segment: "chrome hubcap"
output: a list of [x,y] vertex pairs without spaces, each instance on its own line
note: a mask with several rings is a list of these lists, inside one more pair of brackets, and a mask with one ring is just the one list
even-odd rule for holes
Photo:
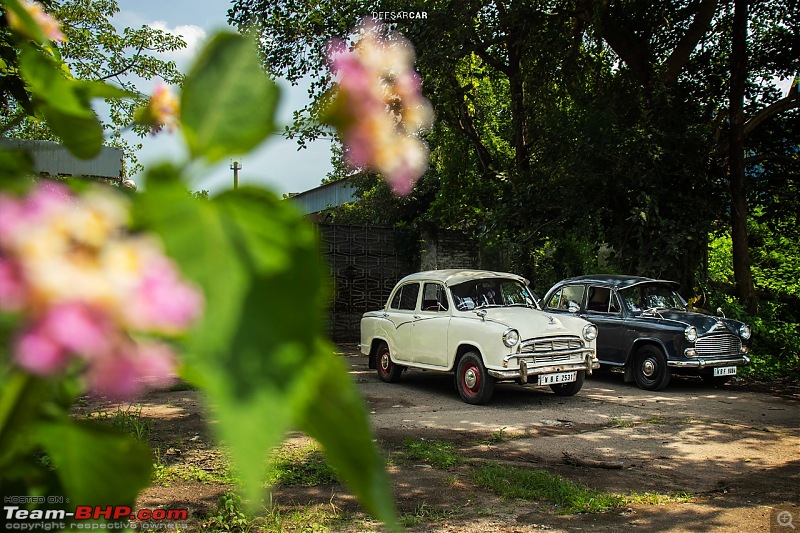
[[469,368],[464,375],[464,381],[466,386],[471,389],[475,386],[478,380],[478,377],[474,368]]
[[653,376],[655,372],[656,367],[653,361],[648,359],[648,360],[644,361],[642,365],[642,373],[648,378]]
[[384,353],[381,357],[381,367],[384,371],[388,371],[390,364],[390,358],[388,353]]

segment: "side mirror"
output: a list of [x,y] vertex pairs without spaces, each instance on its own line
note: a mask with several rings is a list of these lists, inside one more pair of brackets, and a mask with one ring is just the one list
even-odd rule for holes
[[572,301],[571,300],[568,304],[568,308],[567,308],[569,312],[574,314],[579,312],[580,311],[580,307],[576,302]]

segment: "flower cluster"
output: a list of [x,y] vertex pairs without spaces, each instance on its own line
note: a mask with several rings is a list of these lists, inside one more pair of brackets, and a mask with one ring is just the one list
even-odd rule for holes
[[142,124],[150,127],[153,132],[156,133],[166,126],[169,132],[173,132],[177,124],[180,107],[180,103],[177,97],[168,86],[158,82],[155,87],[151,96],[146,106],[140,110],[137,116],[137,121]]
[[61,372],[78,360],[85,365],[87,383],[93,391],[115,398],[130,398],[146,387],[166,385],[174,376],[175,359],[170,347],[144,334],[177,334],[188,328],[201,312],[204,300],[199,292],[182,280],[174,264],[165,256],[154,238],[125,233],[128,211],[124,198],[109,188],[94,188],[77,197],[63,184],[42,180],[26,195],[19,198],[0,192],[0,311],[18,313],[23,317],[24,326],[14,342],[13,353],[16,364],[30,373],[46,376]]
[[[29,14],[45,36],[51,40],[57,42],[62,42],[66,39],[60,29],[60,22],[49,14],[45,13],[41,5],[37,2],[24,0],[18,4]],[[6,11],[6,16],[10,27],[23,34],[27,33],[23,23],[14,11],[10,9]]]
[[365,23],[361,37],[350,50],[342,40],[329,43],[329,59],[332,71],[337,77],[337,88],[325,120],[339,129],[345,144],[348,164],[353,168],[368,167],[382,174],[396,193],[402,195],[410,193],[416,181],[428,168],[428,149],[418,134],[432,124],[433,115],[430,103],[421,94],[421,81],[414,69],[415,58],[412,46],[406,39],[396,35],[383,37],[378,26]]

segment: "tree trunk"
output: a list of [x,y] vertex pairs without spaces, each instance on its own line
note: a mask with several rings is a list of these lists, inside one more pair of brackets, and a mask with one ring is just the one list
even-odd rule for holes
[[743,113],[745,85],[747,74],[747,51],[746,47],[748,8],[748,0],[735,0],[734,4],[730,104],[730,138],[728,168],[731,198],[731,218],[733,267],[738,299],[748,312],[754,314],[757,310],[757,301],[750,267],[749,246],[747,227],[748,208],[745,187],[744,156],[744,120]]

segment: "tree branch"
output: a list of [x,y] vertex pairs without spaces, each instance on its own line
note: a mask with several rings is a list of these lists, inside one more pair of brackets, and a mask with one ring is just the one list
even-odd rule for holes
[[138,49],[133,56],[128,64],[123,68],[117,72],[106,75],[99,78],[100,81],[104,81],[109,79],[114,78],[125,73],[135,65],[144,48],[144,43],[141,43]]
[[665,83],[672,83],[676,80],[681,70],[688,60],[691,53],[708,30],[711,22],[716,11],[718,0],[702,0],[694,19],[681,39],[666,61]]
[[744,127],[744,134],[747,135],[764,122],[776,115],[788,110],[800,107],[800,94],[796,91],[790,92],[789,95],[779,100],[762,110],[745,122]]

